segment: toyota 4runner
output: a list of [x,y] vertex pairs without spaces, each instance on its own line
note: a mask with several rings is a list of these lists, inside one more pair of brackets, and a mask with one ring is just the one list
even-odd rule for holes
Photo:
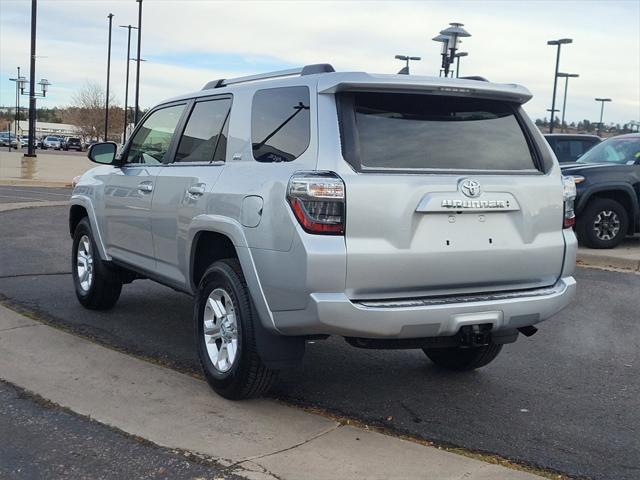
[[114,143],[93,144],[87,156],[99,165],[78,179],[71,200],[69,227],[73,240],[72,261],[75,290],[79,301],[89,309],[109,309],[118,301],[123,284],[146,277],[196,297],[193,315],[196,348],[207,381],[221,396],[236,399],[259,395],[269,388],[279,370],[299,363],[307,341],[339,335],[358,348],[419,348],[438,366],[455,371],[479,368],[493,360],[505,344],[535,333],[537,324],[563,309],[574,296],[576,240],[572,229],[575,188],[572,178],[563,178],[553,152],[520,106],[532,96],[523,86],[492,83],[479,78],[460,79],[336,72],[326,64],[272,73],[210,82],[200,91],[164,102],[148,112],[120,153]]

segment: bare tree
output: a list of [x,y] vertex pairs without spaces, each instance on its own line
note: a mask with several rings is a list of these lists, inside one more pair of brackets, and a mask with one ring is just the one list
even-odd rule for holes
[[[69,122],[79,127],[83,136],[94,139],[98,139],[104,134],[105,106],[105,91],[99,83],[87,81],[84,86],[73,95],[72,100],[72,106],[68,108],[65,116]],[[124,116],[124,111],[118,104],[116,97],[110,93],[109,104],[109,127],[107,140],[111,140],[119,142],[121,138]]]

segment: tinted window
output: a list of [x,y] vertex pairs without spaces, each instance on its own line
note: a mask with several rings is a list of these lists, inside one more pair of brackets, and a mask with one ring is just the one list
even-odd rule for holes
[[297,158],[307,149],[310,139],[310,96],[308,87],[287,87],[281,88],[261,90],[256,92],[253,99],[252,112],[252,145],[254,158],[258,161],[265,162],[274,162],[291,161]]
[[357,135],[359,139],[360,162],[363,168],[381,169],[456,169],[517,170],[536,169],[529,145],[516,117],[514,107],[506,102],[461,97],[388,93],[367,93],[353,93]]
[[592,147],[595,142],[593,141],[582,139],[556,138],[550,143],[559,162],[563,163],[570,162],[574,162],[583,154]]
[[126,161],[128,163],[151,164],[161,164],[169,148],[173,134],[182,115],[185,105],[177,105],[175,106],[163,108],[152,113],[144,122],[131,141]]
[[196,103],[187,123],[185,130],[181,138],[175,160],[177,162],[211,162],[215,160],[225,160],[226,146],[226,132],[222,132],[225,138],[223,142],[221,133],[231,105],[231,99],[219,99]]

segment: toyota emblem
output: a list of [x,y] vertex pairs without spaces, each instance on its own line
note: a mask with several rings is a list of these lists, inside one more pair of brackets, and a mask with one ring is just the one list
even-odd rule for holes
[[460,187],[462,191],[467,197],[474,198],[480,196],[481,190],[479,182],[469,179],[467,179],[462,182]]

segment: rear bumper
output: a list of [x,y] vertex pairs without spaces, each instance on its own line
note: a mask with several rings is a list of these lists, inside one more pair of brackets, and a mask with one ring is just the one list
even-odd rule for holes
[[468,296],[410,299],[383,301],[351,301],[342,293],[311,293],[306,310],[273,312],[275,325],[282,334],[293,335],[325,334],[371,338],[387,338],[392,339],[434,337],[455,335],[461,326],[476,324],[493,324],[492,330],[509,330],[538,323],[551,317],[569,304],[575,295],[576,283],[574,277],[568,276],[561,279],[553,286],[540,289]]

